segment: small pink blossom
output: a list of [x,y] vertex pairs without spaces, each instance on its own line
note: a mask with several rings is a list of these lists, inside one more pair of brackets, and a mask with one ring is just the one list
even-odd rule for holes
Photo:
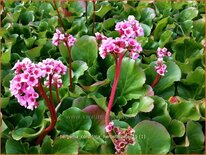
[[114,128],[114,124],[115,123],[111,122],[105,127],[106,132],[111,132]]

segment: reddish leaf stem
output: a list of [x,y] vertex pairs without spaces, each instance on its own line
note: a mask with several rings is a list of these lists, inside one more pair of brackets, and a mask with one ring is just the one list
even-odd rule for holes
[[64,30],[65,30],[65,28],[60,14],[58,8],[56,4],[56,0],[53,0],[53,3],[55,8],[58,15],[58,18],[61,25]]
[[108,106],[106,113],[105,120],[105,124],[108,125],[110,121],[110,113],[113,103],[116,91],[116,90],[118,83],[120,75],[121,66],[123,57],[125,55],[120,55],[118,59],[117,57],[115,60],[116,64],[116,68],[115,73],[114,82],[112,86],[112,90],[111,92],[109,101]]
[[161,75],[157,74],[154,81],[153,82],[151,86],[152,86],[153,89],[158,83],[161,78]]
[[38,85],[38,89],[41,95],[44,99],[49,110],[51,117],[51,122],[49,126],[42,132],[38,138],[35,143],[37,144],[37,145],[41,143],[44,137],[54,128],[57,121],[57,118],[54,106],[54,104],[51,104],[51,103],[44,90],[42,86],[41,81],[39,81]]
[[60,101],[59,90],[57,84],[55,84],[56,97],[57,97],[58,104],[60,104],[61,100]]

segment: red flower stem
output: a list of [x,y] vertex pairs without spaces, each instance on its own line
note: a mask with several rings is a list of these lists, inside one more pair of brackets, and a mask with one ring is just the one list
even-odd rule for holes
[[51,117],[51,122],[49,126],[42,132],[38,138],[35,143],[36,145],[40,144],[45,136],[54,128],[57,121],[57,118],[55,110],[54,105],[52,105],[44,90],[42,86],[41,81],[39,81],[38,85],[38,89],[41,95],[44,99],[49,110]]
[[92,16],[93,20],[92,31],[92,33],[94,33],[95,21],[95,12],[96,8],[95,4],[95,0],[92,0],[93,4],[93,18]]
[[115,61],[116,63],[116,69],[115,73],[114,82],[112,87],[112,91],[111,92],[109,101],[108,106],[106,113],[105,120],[105,124],[108,125],[110,121],[110,113],[113,103],[116,91],[116,90],[118,83],[120,75],[121,66],[123,57],[125,55],[120,55],[120,56],[118,59],[117,57]]
[[152,86],[153,89],[158,83],[162,76],[158,74],[157,74],[154,81],[153,82],[151,86]]
[[88,20],[87,16],[88,12],[87,6],[88,8],[88,2],[89,1],[85,0],[85,8],[86,20],[86,24]]
[[70,91],[72,91],[72,61],[73,61],[71,57],[71,51],[70,47],[67,42],[68,41],[64,41],[68,50],[69,64],[69,72],[70,86]]
[[5,2],[5,0],[1,0],[2,9],[4,13],[4,17],[6,17]]
[[56,95],[58,102],[59,105],[61,101],[61,99],[60,101],[59,90],[57,84],[55,84]]
[[65,30],[65,28],[61,17],[57,6],[56,4],[56,0],[53,0],[53,3],[55,8],[58,15],[58,18],[61,25],[64,30]]

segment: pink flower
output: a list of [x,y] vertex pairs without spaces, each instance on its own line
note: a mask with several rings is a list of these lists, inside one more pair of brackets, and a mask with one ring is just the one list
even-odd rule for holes
[[167,66],[164,64],[163,63],[163,58],[158,58],[157,63],[156,61],[155,69],[158,74],[162,76],[164,76],[165,72],[167,72],[166,68],[167,70]]
[[[14,65],[13,70],[15,70],[16,75],[14,77],[10,82],[10,88],[11,94],[15,96],[20,104],[22,106],[23,106],[28,109],[32,110],[38,106],[37,98],[38,100],[39,96],[39,95],[36,91],[37,85],[38,87],[38,82],[44,80],[44,79],[46,75],[46,79],[48,82],[49,75],[53,75],[52,84],[57,84],[58,87],[62,87],[61,74],[65,74],[67,70],[67,67],[60,61],[59,61],[52,59],[47,59],[42,61],[44,62],[40,62],[37,64],[32,63],[30,59],[26,58],[21,61],[22,62],[19,61]],[[59,31],[56,33],[60,33]]]
[[60,43],[60,41],[63,41],[65,46],[69,46],[69,47],[73,46],[76,41],[76,40],[72,35],[68,34],[63,34],[61,30],[60,29],[56,29],[56,33],[54,33],[54,35],[52,39],[52,44],[55,44],[53,45],[58,46]]
[[97,41],[101,41],[107,39],[107,37],[102,34],[98,32],[95,33],[96,39]]
[[115,27],[115,30],[118,31],[121,37],[134,38],[139,36],[143,36],[144,34],[143,29],[137,20],[135,20],[135,17],[131,15],[129,17],[128,15],[128,20],[125,20],[117,23]]
[[130,58],[134,60],[136,60],[139,56],[139,54],[134,52],[130,52]]
[[167,48],[163,47],[165,48],[158,48],[157,50],[157,54],[158,58],[162,58],[166,56],[170,56],[169,57],[171,56],[171,52],[168,51]]
[[106,132],[111,132],[114,128],[114,124],[115,123],[111,122],[105,127]]

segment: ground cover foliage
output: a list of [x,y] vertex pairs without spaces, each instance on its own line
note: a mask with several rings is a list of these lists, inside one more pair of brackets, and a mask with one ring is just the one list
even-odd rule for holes
[[[169,153],[182,154],[204,154],[205,107],[204,96],[205,96],[204,71],[205,64],[204,59],[205,14],[204,1],[174,2],[168,1],[163,2],[141,1],[87,1],[87,10],[85,1],[57,2],[57,6],[60,13],[65,30],[62,29],[53,1],[37,1],[24,0],[20,1],[7,1],[0,7],[1,17],[1,27],[0,31],[1,41],[1,111],[2,115],[1,134],[1,153],[14,154],[86,154],[91,153],[100,154],[115,153],[115,148],[105,130],[105,115],[114,78],[115,70],[115,64],[112,55],[108,55],[104,60],[99,55],[98,42],[95,37],[96,31],[113,38],[120,36],[115,29],[116,23],[127,19],[129,15],[133,15],[140,24],[144,31],[144,35],[136,38],[141,45],[143,50],[137,60],[129,59],[127,55],[123,58],[119,80],[110,116],[115,126],[125,129],[129,126],[135,130],[135,144],[127,146],[126,153],[131,154],[164,154]],[[50,114],[43,98],[38,98],[38,107],[33,110],[27,109],[20,105],[15,97],[10,93],[10,82],[16,74],[12,69],[16,62],[27,58],[36,63],[48,58],[59,60],[65,65],[69,65],[69,56],[66,46],[62,43],[58,46],[52,45],[52,38],[57,28],[61,28],[64,32],[74,36],[77,40],[71,48],[73,90],[69,89],[70,81],[69,74],[62,75],[62,87],[58,88],[61,102],[57,109],[57,122],[53,130],[46,135],[41,143],[36,146],[35,141],[50,123]],[[173,54],[164,60],[167,67],[167,71],[153,88],[151,86],[157,74],[154,68],[157,57],[156,50],[165,47]],[[59,104],[54,87],[52,93],[55,107]],[[49,96],[49,89],[45,87],[45,91]]]

